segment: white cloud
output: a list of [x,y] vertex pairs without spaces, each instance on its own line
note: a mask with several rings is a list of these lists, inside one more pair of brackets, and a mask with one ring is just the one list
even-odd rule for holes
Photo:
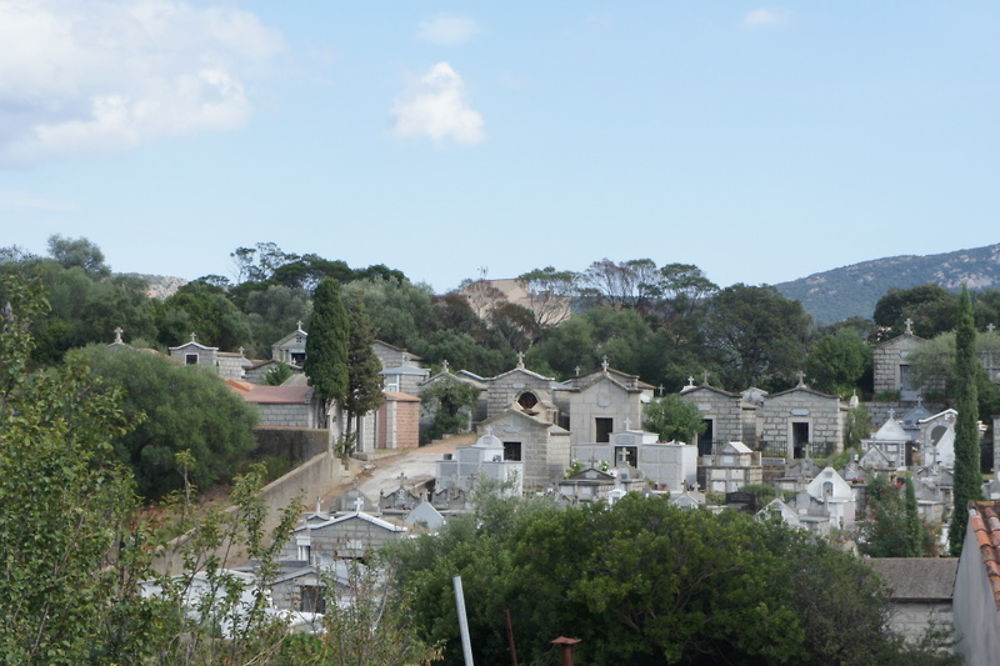
[[780,10],[765,8],[759,8],[746,13],[743,18],[743,27],[750,29],[756,29],[779,25],[784,23],[788,20],[786,13]]
[[417,35],[418,39],[442,46],[455,46],[466,42],[479,32],[479,26],[475,20],[463,17],[444,15],[440,15],[420,22]]
[[401,137],[428,137],[440,144],[449,139],[461,145],[476,145],[485,139],[483,116],[468,105],[462,79],[448,63],[442,62],[433,66],[392,105],[391,114],[395,120],[394,133]]
[[25,192],[9,190],[0,190],[0,210],[32,210],[46,212],[75,212],[79,210],[78,205],[41,197]]
[[257,66],[264,64],[285,47],[281,34],[262,25],[254,14],[234,8],[190,5],[182,0],[132,0],[125,2],[101,0],[0,0],[0,93],[0,163],[9,165],[35,163],[56,158],[120,152],[163,136],[239,128],[248,118],[251,108],[243,80]]

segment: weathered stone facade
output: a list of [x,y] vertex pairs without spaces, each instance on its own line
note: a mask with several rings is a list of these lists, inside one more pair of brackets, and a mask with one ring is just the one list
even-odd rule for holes
[[516,368],[488,380],[487,407],[487,419],[493,418],[515,405],[523,405],[546,420],[554,423],[557,417],[552,392],[553,378],[544,376],[527,369],[520,364]]
[[305,561],[316,563],[324,563],[343,558],[355,559],[380,549],[388,542],[400,538],[407,530],[404,526],[384,520],[363,512],[354,512],[337,518],[310,520],[303,526],[293,531],[291,537],[283,548],[279,559]]
[[741,395],[704,384],[700,386],[691,385],[681,390],[680,398],[683,402],[696,406],[707,426],[706,430],[699,438],[699,450],[702,455],[709,455],[715,446],[730,441],[740,441],[751,447],[755,446],[759,439],[757,415],[758,403],[747,400]]
[[505,459],[518,459],[510,453],[518,450],[520,459],[524,464],[524,487],[544,487],[561,478],[570,463],[570,439],[568,431],[542,418],[530,415],[519,409],[508,409],[482,422],[481,427],[490,426],[494,435],[502,441],[505,449]]
[[903,400],[911,401],[916,399],[918,387],[914,386],[911,380],[910,367],[908,360],[909,354],[922,345],[926,340],[908,332],[874,346],[873,355],[874,390],[876,394],[891,391],[899,391]]
[[788,459],[804,457],[807,453],[817,457],[841,452],[843,448],[844,424],[847,408],[837,396],[819,392],[801,384],[793,389],[767,396],[758,412],[761,431],[760,446],[772,454],[783,455]]
[[628,383],[624,383],[609,373],[603,372],[590,375],[578,382],[579,387],[568,390],[569,426],[572,443],[608,441],[611,432],[641,426],[643,405],[651,399],[651,390],[642,388],[635,377]]

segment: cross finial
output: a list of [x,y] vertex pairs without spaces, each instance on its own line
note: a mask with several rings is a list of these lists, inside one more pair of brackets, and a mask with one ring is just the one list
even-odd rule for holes
[[190,341],[192,342],[196,342],[197,340],[197,336],[195,332],[192,332],[190,338],[191,338]]
[[300,320],[299,320],[296,322],[297,330],[300,331],[304,332],[302,328],[303,324],[304,323]]
[[579,365],[576,365],[574,369],[574,376],[580,376],[581,369]]
[[904,322],[905,328],[905,333],[909,335],[913,335],[912,325],[914,323],[912,319],[908,317]]
[[708,383],[709,374],[707,370],[703,370],[702,376],[703,380],[703,385],[707,386],[709,382]]
[[609,368],[609,363],[607,355],[602,356],[602,364],[601,362],[602,370],[606,372]]
[[664,392],[665,388],[662,384],[662,383],[657,386],[658,396],[658,397],[662,397]]
[[243,356],[245,353],[245,347],[241,345],[238,349],[240,355]]
[[690,375],[689,374],[688,380],[688,384],[687,386],[693,387],[694,385],[694,377]]
[[123,335],[123,329],[118,325],[113,331],[115,335],[114,344],[123,344],[122,333]]
[[801,370],[796,373],[798,378],[798,386],[800,387],[804,387],[805,385],[804,378],[805,380],[805,373]]
[[404,472],[401,471],[397,477],[400,482],[400,487],[402,487],[404,483],[407,478]]
[[493,426],[491,425],[487,425],[485,429],[485,435],[488,436],[492,436],[493,434]]
[[450,372],[450,366],[449,362],[446,358],[442,363],[442,370],[445,374]]
[[996,326],[992,323],[991,323],[987,325],[987,331],[992,333],[996,328]]
[[355,512],[358,513],[362,512],[364,505],[364,501],[363,497],[359,495],[354,502]]
[[524,367],[524,356],[525,356],[523,351],[517,351],[517,367],[523,369]]
[[895,410],[894,408],[890,408],[888,414],[889,412],[889,419],[891,420],[895,420]]

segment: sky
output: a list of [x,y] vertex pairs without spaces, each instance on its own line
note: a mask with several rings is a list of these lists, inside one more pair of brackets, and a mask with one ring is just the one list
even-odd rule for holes
[[907,254],[920,255],[995,244],[1000,146],[1000,4],[993,2],[703,2],[364,2],[0,0],[0,243],[44,254],[48,236],[86,237],[102,248],[113,270],[179,276],[234,275],[233,249],[271,240],[289,253],[313,253],[360,267],[381,262],[443,292],[472,277],[506,278],[546,266],[580,271],[599,259],[694,263],[719,285],[776,283],[868,259]]

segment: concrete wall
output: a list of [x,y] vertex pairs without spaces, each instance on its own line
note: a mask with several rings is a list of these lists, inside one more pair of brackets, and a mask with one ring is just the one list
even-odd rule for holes
[[328,446],[328,435],[326,429],[295,429],[258,427],[253,431],[258,445],[254,456],[281,456],[297,462],[306,461],[326,451]]
[[317,424],[316,406],[311,403],[279,403],[275,404],[267,403],[249,403],[257,408],[260,415],[260,425],[264,427],[282,427],[315,428]]

